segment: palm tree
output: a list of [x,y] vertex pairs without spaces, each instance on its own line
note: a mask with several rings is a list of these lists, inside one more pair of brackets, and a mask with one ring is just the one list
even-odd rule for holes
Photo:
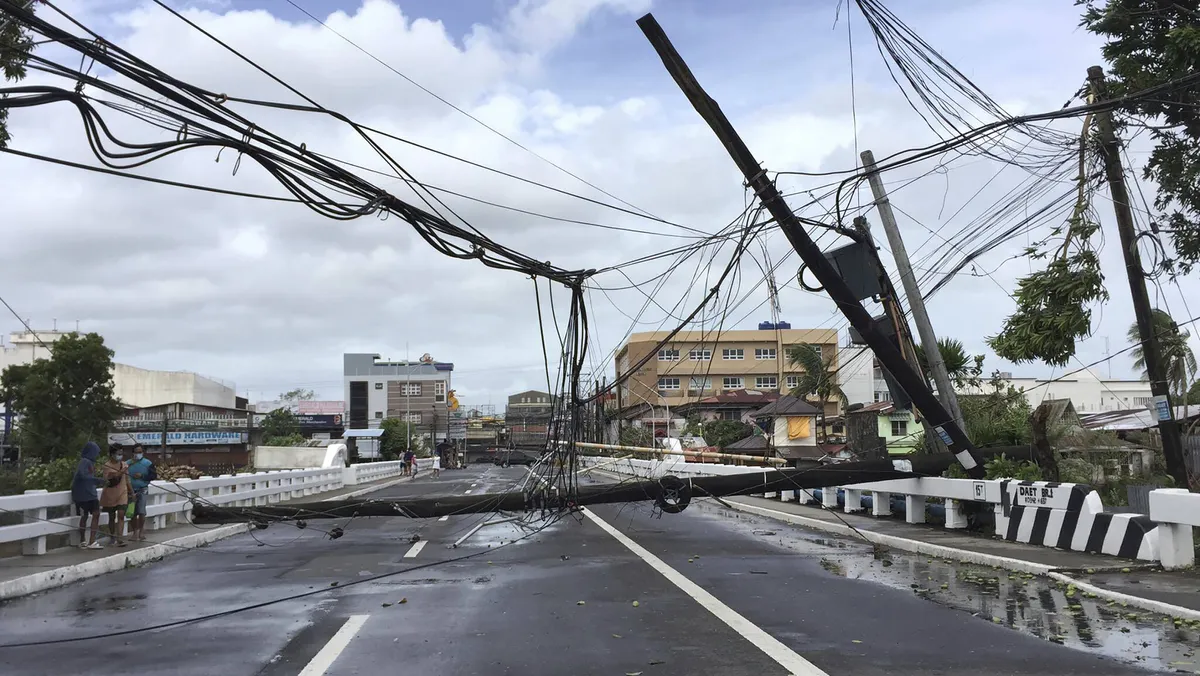
[[837,370],[833,365],[833,355],[823,359],[818,347],[808,344],[797,344],[788,347],[787,352],[788,364],[802,368],[804,372],[800,375],[798,385],[790,391],[789,395],[804,399],[811,395],[816,396],[820,403],[820,426],[822,441],[825,442],[825,410],[827,402],[835,400],[840,401],[844,407],[849,401],[838,383]]
[[[1188,344],[1190,332],[1181,329],[1167,312],[1154,308],[1151,315],[1151,329],[1158,341],[1171,394],[1178,401],[1183,401],[1189,386],[1197,372],[1197,359]],[[1138,326],[1136,322],[1130,326],[1127,334],[1128,340],[1136,345],[1133,349],[1134,367],[1143,372],[1142,379],[1147,381],[1145,355]]]
[[[983,355],[968,356],[962,341],[950,338],[940,338],[937,342],[939,352],[945,365],[950,379],[954,385],[960,388],[969,384],[978,385],[982,370]],[[922,346],[916,346],[916,352],[918,360],[924,372],[929,373],[929,367]]]

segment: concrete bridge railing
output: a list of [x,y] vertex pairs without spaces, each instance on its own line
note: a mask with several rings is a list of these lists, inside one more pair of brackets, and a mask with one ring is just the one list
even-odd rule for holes
[[[252,506],[273,504],[285,500],[300,499],[354,485],[401,475],[401,462],[378,462],[339,467],[266,471],[152,483],[147,494],[147,530],[159,530],[175,524],[189,522],[193,501],[232,506]],[[77,544],[79,516],[74,512],[69,491],[50,492],[33,489],[21,495],[0,496],[0,515],[21,514],[23,523],[0,526],[0,543],[21,542],[23,555],[46,554],[50,537],[66,535],[70,544]],[[107,524],[107,514],[102,514],[102,526]]]
[[[957,479],[930,477],[760,493],[760,497],[819,504],[828,509],[841,509],[848,513],[868,511],[875,517],[891,516],[894,509],[902,508],[908,524],[926,523],[928,501],[935,498],[943,503],[945,529],[963,529],[968,526],[964,507],[966,503],[990,504],[995,517],[995,535],[1007,540],[1074,551],[1090,552],[1148,561],[1171,560],[1171,565],[1193,565],[1191,526],[1200,527],[1200,495],[1166,488],[1151,493],[1151,515],[1106,512],[1099,495],[1088,485],[1037,481]],[[666,474],[687,477],[763,472],[762,468],[684,462],[679,458],[660,461],[590,457],[580,460],[584,465],[634,477],[657,478]]]

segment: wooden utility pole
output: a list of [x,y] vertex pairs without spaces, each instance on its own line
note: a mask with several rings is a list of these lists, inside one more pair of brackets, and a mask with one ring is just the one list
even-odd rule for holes
[[[1170,387],[1158,337],[1154,333],[1153,315],[1146,286],[1145,275],[1137,245],[1137,234],[1120,156],[1120,145],[1113,126],[1111,112],[1105,110],[1095,112],[1096,125],[1112,200],[1147,373],[1154,399],[1154,407],[1168,472],[1173,478],[1177,488],[1190,488],[1178,424],[1174,417],[1170,397]],[[1103,67],[1093,66],[1088,69],[1089,86],[1096,102],[1107,99]]]
[[937,339],[932,326],[889,200],[877,168],[873,154],[869,149],[860,154],[864,170],[868,172],[868,180],[883,227],[885,231],[918,332],[923,350],[941,402],[960,428],[965,429],[965,423],[943,359],[938,346]]
[[815,242],[810,237],[769,178],[713,99],[706,94],[652,15],[647,14],[638,20],[638,24],[662,60],[666,68],[696,110],[714,132],[744,175],[748,185],[779,225],[794,248],[840,310],[923,415],[928,418],[936,433],[948,446],[970,477],[980,479],[984,478],[984,467],[977,451],[961,428],[928,388],[923,377],[906,362],[900,352],[876,325],[873,319]]

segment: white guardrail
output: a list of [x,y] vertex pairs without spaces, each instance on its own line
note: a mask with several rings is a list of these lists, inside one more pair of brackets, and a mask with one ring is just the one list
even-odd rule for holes
[[[338,467],[268,471],[173,481],[156,481],[151,484],[147,496],[146,530],[159,530],[177,523],[187,523],[190,519],[193,499],[219,505],[242,506],[270,505],[285,500],[297,499],[354,485],[400,475],[403,469],[401,462],[377,462]],[[23,555],[39,555],[47,553],[47,537],[66,534],[71,544],[77,544],[79,516],[73,511],[70,491],[48,492],[44,490],[30,490],[21,495],[0,496],[0,515],[21,514],[23,523],[0,526],[0,543],[21,542]],[[71,515],[50,517],[52,509],[57,514],[67,509]],[[102,529],[107,523],[107,513],[101,516]]]
[[[892,516],[892,496],[902,496],[906,522],[914,524],[926,523],[927,501],[932,498],[943,501],[946,529],[967,528],[964,502],[992,504],[996,536],[1006,540],[1075,551],[1097,553],[1147,561],[1160,561],[1165,569],[1191,567],[1195,562],[1191,528],[1200,526],[1200,494],[1181,489],[1161,489],[1150,492],[1150,515],[1106,511],[1098,494],[1088,485],[1037,481],[952,479],[936,477],[894,480],[803,490],[785,490],[757,495],[782,501],[819,502],[826,509],[842,509],[848,513],[865,511],[863,495],[871,494],[870,509],[873,516]],[[579,459],[586,468],[645,478],[658,478],[668,473],[683,478],[690,477],[763,472],[763,468],[685,462],[680,457],[656,461],[627,458],[585,457]]]

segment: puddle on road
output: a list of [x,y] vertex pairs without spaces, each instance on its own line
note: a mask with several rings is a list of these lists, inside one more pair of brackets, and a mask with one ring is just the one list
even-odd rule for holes
[[718,514],[759,539],[775,543],[798,554],[815,557],[828,573],[906,590],[926,600],[969,613],[983,621],[988,621],[1058,644],[1103,655],[1142,667],[1178,673],[1200,674],[1200,621],[1177,620],[1100,598],[1069,585],[1028,574],[881,549],[876,551],[864,542],[831,537],[788,525],[773,525],[768,531],[760,519],[722,509],[712,509],[709,514]]

